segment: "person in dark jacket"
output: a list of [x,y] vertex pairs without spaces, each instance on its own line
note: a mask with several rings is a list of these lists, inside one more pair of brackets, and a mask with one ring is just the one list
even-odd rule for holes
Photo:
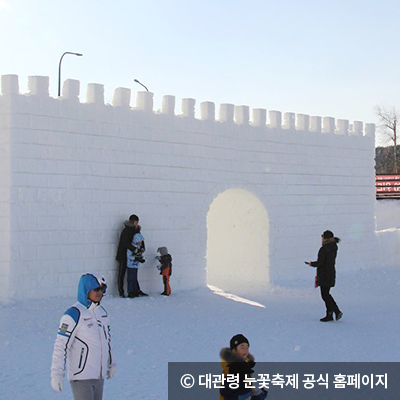
[[239,375],[239,382],[238,387],[230,387],[226,381],[223,388],[220,389],[220,400],[240,400],[244,399],[263,400],[267,397],[268,392],[264,389],[261,389],[257,391],[249,387],[246,387],[245,378],[250,378],[253,373],[253,369],[256,363],[253,356],[249,352],[249,341],[243,334],[236,334],[230,341],[230,348],[222,348],[220,352],[221,364],[223,369],[222,374],[226,376],[231,375]]
[[321,296],[325,303],[326,307],[326,316],[319,320],[323,322],[333,321],[333,314],[334,312],[337,320],[341,319],[343,315],[334,299],[330,293],[330,289],[335,286],[336,275],[335,264],[338,248],[338,244],[341,240],[334,236],[333,232],[327,230],[321,235],[322,239],[322,246],[319,251],[317,261],[305,262],[309,265],[317,268],[317,281],[316,286],[320,286]]
[[[130,216],[128,221],[124,221],[124,228],[121,233],[118,247],[116,259],[119,263],[118,278],[118,288],[120,297],[125,297],[124,290],[124,284],[125,276],[127,268],[127,249],[131,250],[134,254],[138,251],[132,244],[133,238],[136,233],[140,233],[139,218],[137,215],[134,214]],[[140,286],[138,281],[138,296],[147,296],[147,294],[141,291]]]
[[172,256],[168,252],[167,247],[159,247],[157,251],[160,255],[156,257],[160,263],[160,265],[156,267],[160,270],[160,275],[162,275],[162,279],[164,286],[164,290],[161,295],[169,296],[171,294],[171,290],[169,281],[172,274]]

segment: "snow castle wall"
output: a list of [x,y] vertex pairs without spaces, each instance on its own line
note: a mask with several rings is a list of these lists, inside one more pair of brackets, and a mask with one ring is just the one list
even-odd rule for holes
[[[158,246],[168,246],[174,259],[173,290],[184,290],[206,285],[207,215],[214,198],[230,189],[241,189],[255,196],[264,206],[269,220],[268,264],[270,281],[275,284],[311,284],[314,272],[304,266],[303,261],[316,258],[322,231],[329,228],[342,239],[338,263],[343,270],[377,264],[374,218],[374,125],[331,118],[256,109],[250,114],[249,107],[221,104],[217,113],[213,102],[200,103],[195,117],[195,99],[182,99],[182,115],[175,115],[175,96],[164,96],[161,112],[153,112],[153,93],[137,92],[135,105],[131,107],[131,89],[117,87],[111,104],[104,104],[104,90],[101,84],[89,84],[86,91],[86,103],[80,103],[80,81],[65,80],[61,98],[49,98],[49,77],[29,77],[29,93],[20,95],[17,75],[6,75],[1,78],[0,119],[0,294],[2,299],[16,298],[22,293],[25,298],[75,293],[79,276],[86,271],[103,272],[110,282],[111,292],[115,292],[116,263],[115,256],[118,239],[124,221],[132,213],[139,215],[147,246],[148,261],[139,273],[142,289],[159,292],[162,285],[153,259]],[[251,268],[251,254],[245,267]],[[229,272],[230,253],[226,258]]]

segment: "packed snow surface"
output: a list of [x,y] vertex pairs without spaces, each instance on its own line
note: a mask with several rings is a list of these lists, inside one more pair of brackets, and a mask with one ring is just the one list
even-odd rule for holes
[[[167,361],[219,361],[219,350],[228,345],[233,334],[242,333],[249,338],[251,351],[258,361],[292,362],[313,361],[400,361],[399,317],[400,268],[383,268],[342,273],[337,265],[337,285],[331,292],[344,314],[343,320],[325,323],[318,322],[325,313],[319,290],[313,288],[315,269],[301,266],[310,277],[310,285],[306,287],[279,287],[267,285],[263,292],[239,291],[230,294],[212,287],[174,293],[168,298],[152,292],[148,298],[125,299],[105,296],[103,303],[111,318],[113,339],[118,366],[116,378],[105,382],[104,400],[149,399],[167,399]],[[60,317],[76,299],[63,297],[25,301],[21,292],[21,300],[0,304],[2,327],[0,331],[0,357],[2,364],[0,375],[0,399],[14,400],[73,399],[68,382],[61,393],[54,392],[50,385],[50,370],[52,351]]]

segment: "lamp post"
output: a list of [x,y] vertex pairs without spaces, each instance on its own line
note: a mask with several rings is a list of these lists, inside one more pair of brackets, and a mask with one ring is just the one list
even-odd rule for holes
[[149,91],[147,87],[138,80],[136,79],[134,79],[134,83],[135,82],[139,84],[145,88],[147,92],[148,91]]
[[75,55],[78,56],[82,56],[84,55],[80,53],[68,52],[64,52],[60,59],[59,64],[58,84],[58,97],[60,97],[61,93],[61,65],[63,57],[67,54]]

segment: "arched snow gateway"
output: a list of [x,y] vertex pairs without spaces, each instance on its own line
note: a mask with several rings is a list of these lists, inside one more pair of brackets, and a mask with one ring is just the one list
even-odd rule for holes
[[261,287],[269,282],[269,221],[267,213],[263,204],[254,194],[242,189],[228,189],[216,197],[210,206],[207,216],[207,284],[229,291],[244,290],[248,287]]

